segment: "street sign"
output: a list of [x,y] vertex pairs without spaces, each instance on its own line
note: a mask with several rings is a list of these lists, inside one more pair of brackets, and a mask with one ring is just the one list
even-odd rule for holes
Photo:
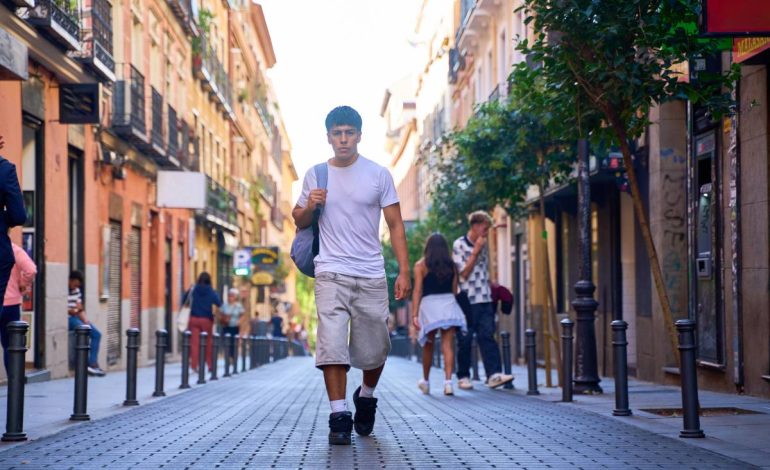
[[251,273],[251,249],[239,249],[235,251],[233,257],[233,270],[235,275],[242,276],[249,276]]

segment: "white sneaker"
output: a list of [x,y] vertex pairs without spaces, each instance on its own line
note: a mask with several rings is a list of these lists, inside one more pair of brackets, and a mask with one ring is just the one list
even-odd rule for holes
[[450,396],[454,395],[453,387],[451,383],[445,383],[444,386],[444,395]]
[[459,379],[458,384],[459,388],[463,390],[469,390],[473,389],[473,385],[469,378],[463,378]]
[[417,384],[419,389],[423,392],[421,393],[428,395],[430,392],[429,382],[425,381],[424,379],[420,379]]
[[488,380],[487,386],[490,388],[496,388],[501,386],[514,380],[514,376],[506,374],[496,373],[491,376]]

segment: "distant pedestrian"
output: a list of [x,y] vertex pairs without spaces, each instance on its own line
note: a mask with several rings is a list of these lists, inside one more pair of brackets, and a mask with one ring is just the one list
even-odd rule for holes
[[[22,225],[26,220],[26,213],[15,165],[6,159],[0,156],[0,209],[2,213],[0,217],[0,297],[4,297],[7,284],[13,267],[15,263],[15,258],[8,232],[11,227]],[[3,139],[0,135],[0,150],[4,145]]]
[[453,258],[459,274],[461,295],[466,297],[470,307],[466,313],[468,332],[459,336],[458,367],[457,375],[459,388],[466,390],[474,388],[470,379],[471,352],[472,337],[475,332],[484,365],[488,386],[493,389],[513,380],[513,375],[503,374],[499,348],[494,336],[496,311],[493,304],[489,279],[489,268],[487,238],[492,222],[491,217],[485,211],[477,211],[469,215],[470,228],[467,234],[457,239],[453,245]]
[[430,236],[426,242],[423,258],[416,262],[414,269],[413,313],[412,318],[413,323],[418,332],[418,341],[423,348],[422,353],[423,378],[417,383],[420,389],[425,395],[430,393],[429,377],[434,349],[436,332],[441,329],[441,347],[444,357],[445,379],[443,389],[445,395],[453,395],[452,375],[455,362],[454,355],[454,340],[456,327],[467,332],[466,318],[455,298],[458,286],[457,271],[452,259],[447,240],[439,233]]
[[88,319],[84,308],[82,290],[84,279],[83,272],[75,270],[70,273],[69,280],[68,311],[69,316],[68,321],[68,328],[71,332],[79,326],[84,325],[90,326],[90,350],[88,362],[88,374],[96,376],[104,376],[105,372],[99,367],[98,360],[99,349],[102,336],[101,332]]
[[192,296],[190,311],[190,317],[188,329],[191,333],[191,348],[190,361],[192,369],[197,372],[198,368],[200,341],[200,333],[205,331],[209,337],[205,353],[207,366],[211,369],[212,365],[212,358],[213,340],[212,336],[214,321],[214,306],[218,307],[222,306],[221,298],[213,288],[210,274],[207,272],[202,272],[198,277],[196,284],[185,293],[182,300],[183,305],[187,300],[188,296]]
[[[331,110],[326,119],[327,140],[335,155],[322,167],[328,174],[327,189],[318,189],[315,167],[310,169],[305,175],[301,194],[292,215],[298,228],[311,226],[315,209],[323,208],[319,221],[320,237],[320,250],[314,261],[315,271],[315,294],[318,318],[318,328],[316,348],[316,366],[323,371],[331,412],[329,419],[329,444],[350,444],[353,426],[359,435],[367,436],[373,431],[378,400],[373,395],[391,347],[386,321],[389,314],[388,290],[379,231],[381,212],[385,218],[399,266],[399,272],[394,288],[396,299],[406,298],[410,289],[410,278],[405,231],[393,179],[387,169],[360,155],[357,146],[361,138],[362,119],[352,107],[342,106]],[[363,383],[354,392],[355,417],[347,410],[346,395],[347,371],[352,366],[363,370]]]
[[[239,323],[244,312],[244,308],[239,297],[240,294],[238,288],[231,288],[228,292],[227,301],[221,306],[221,314],[223,329],[223,334],[230,334],[236,338],[240,336],[240,332]],[[237,341],[233,341],[232,346],[227,352],[230,358],[234,359],[237,346]]]
[[8,334],[7,327],[10,322],[20,320],[21,307],[23,294],[33,283],[37,270],[36,265],[25,251],[13,242],[12,247],[15,257],[15,263],[10,276],[5,293],[2,313],[0,316],[0,341],[1,339],[4,354],[3,359],[6,371],[8,371],[8,358],[7,354],[8,340]]

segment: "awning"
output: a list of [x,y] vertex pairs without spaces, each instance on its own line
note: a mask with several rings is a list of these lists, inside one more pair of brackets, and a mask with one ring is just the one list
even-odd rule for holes
[[229,232],[223,231],[218,231],[218,236],[219,248],[221,253],[228,254],[232,255],[239,246],[239,242],[237,237]]

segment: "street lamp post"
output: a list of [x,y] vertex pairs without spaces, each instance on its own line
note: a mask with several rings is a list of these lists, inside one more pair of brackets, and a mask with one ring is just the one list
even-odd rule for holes
[[591,252],[591,226],[589,168],[589,154],[588,143],[586,139],[579,139],[578,146],[578,227],[580,250],[579,279],[575,286],[576,297],[572,304],[576,312],[577,323],[575,365],[574,392],[579,394],[602,393],[602,389],[599,384],[600,380],[598,376],[595,328],[595,313],[599,303],[593,297],[595,286],[592,281]]

